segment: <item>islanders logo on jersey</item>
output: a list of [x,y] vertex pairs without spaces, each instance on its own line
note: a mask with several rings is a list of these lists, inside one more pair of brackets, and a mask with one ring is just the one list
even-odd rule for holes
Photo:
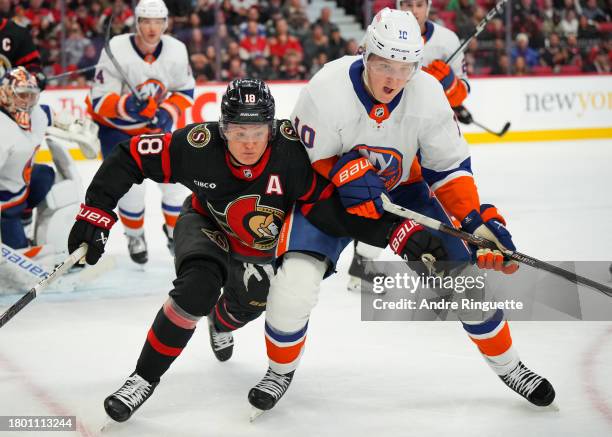
[[145,98],[152,97],[158,104],[162,102],[167,94],[167,90],[163,83],[155,79],[149,79],[136,87],[140,95]]
[[223,213],[216,211],[209,203],[208,206],[218,224],[228,233],[239,239],[250,247],[260,250],[268,250],[275,247],[284,218],[284,212],[279,209],[260,204],[261,196],[257,195],[247,195],[239,198],[228,204]]
[[354,150],[358,150],[360,154],[367,157],[377,170],[377,174],[383,179],[386,189],[390,190],[398,184],[403,174],[403,155],[397,150],[393,148],[368,146],[364,144],[359,144],[352,149]]

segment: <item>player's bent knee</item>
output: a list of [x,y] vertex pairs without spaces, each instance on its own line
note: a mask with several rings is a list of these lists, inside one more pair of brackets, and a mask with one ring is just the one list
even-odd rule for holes
[[283,263],[276,275],[272,280],[268,297],[266,319],[270,325],[279,330],[286,332],[291,332],[302,327],[307,322],[312,308],[316,305],[321,282],[327,267],[326,263],[306,254],[290,252],[284,256]]
[[213,261],[204,258],[188,259],[183,262],[173,283],[175,288],[169,293],[179,307],[186,312],[192,315],[200,317],[207,315],[214,306],[219,296],[224,280],[221,268],[218,264]]

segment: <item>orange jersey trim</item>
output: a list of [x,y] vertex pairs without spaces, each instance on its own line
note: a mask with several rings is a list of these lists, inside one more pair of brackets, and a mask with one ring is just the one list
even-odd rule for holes
[[331,157],[327,158],[316,161],[312,163],[312,167],[314,168],[316,172],[320,174],[327,179],[330,179],[330,174],[331,170],[335,164],[339,159],[336,155]]
[[266,337],[266,344],[267,352],[269,359],[276,363],[282,364],[286,364],[290,363],[294,361],[298,358],[305,343],[306,337],[305,337],[298,343],[292,346],[280,347],[276,345]]
[[473,210],[480,211],[480,202],[476,186],[474,180],[471,176],[462,176],[451,180],[435,190],[435,194],[445,208],[456,218],[461,221]]
[[470,338],[484,355],[492,357],[500,355],[509,350],[512,345],[512,339],[511,337],[508,323],[504,321],[504,326],[494,337],[485,339],[478,339],[470,337]]

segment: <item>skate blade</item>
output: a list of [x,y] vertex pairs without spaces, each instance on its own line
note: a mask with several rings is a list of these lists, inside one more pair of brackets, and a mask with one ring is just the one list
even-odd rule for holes
[[362,287],[363,280],[361,278],[350,276],[349,282],[347,284],[347,290],[350,292],[361,293],[361,292],[374,294],[377,295],[385,294],[387,290],[377,291],[374,290],[371,283],[365,280],[365,285],[366,286]]
[[255,420],[265,412],[265,410],[261,410],[255,407],[252,407],[250,416],[249,420],[251,423]]
[[100,428],[99,432],[102,433],[103,433],[112,429],[114,423],[116,423],[110,416],[106,415],[105,418],[105,420]]
[[350,292],[360,292],[361,290],[361,279],[353,276],[350,276],[349,280],[347,284],[347,290]]
[[531,410],[543,413],[546,412],[559,412],[560,410],[559,406],[556,401],[553,401],[550,405],[544,406],[539,406],[529,403],[528,406],[529,406]]

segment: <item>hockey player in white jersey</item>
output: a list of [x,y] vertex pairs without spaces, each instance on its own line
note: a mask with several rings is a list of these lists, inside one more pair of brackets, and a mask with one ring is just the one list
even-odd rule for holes
[[[467,113],[462,105],[470,90],[463,53],[458,53],[449,64],[444,63],[455,51],[461,45],[458,36],[451,30],[438,24],[428,20],[429,13],[431,6],[431,0],[396,0],[396,6],[398,10],[411,11],[418,21],[424,44],[422,64],[424,70],[435,77],[442,85],[448,100],[460,122],[469,124],[471,116]],[[371,262],[379,256],[381,249],[359,242],[355,242],[353,259],[349,269],[349,276],[348,289],[352,291],[361,290],[361,281],[371,282],[373,277],[378,273]],[[410,182],[418,182],[422,181],[419,163],[416,159],[412,166],[410,178]]]
[[[136,135],[170,131],[182,112],[192,105],[195,82],[192,76],[185,45],[171,36],[163,34],[168,24],[168,10],[162,0],[141,0],[135,8],[136,32],[115,37],[110,40],[110,49],[127,77],[123,78],[106,54],[102,51],[88,103],[89,114],[100,125],[99,136],[102,146],[102,153],[105,158],[118,143]],[[148,256],[144,230],[145,186],[141,184],[133,187],[118,204],[118,212],[127,236],[130,255],[135,262],[142,264],[147,262]],[[162,210],[165,221],[163,230],[168,239],[168,247],[173,252],[173,232],[180,209],[187,192],[177,185],[159,184],[162,194]],[[140,94],[140,99],[129,92],[126,80],[133,85]]]
[[[382,211],[381,193],[387,193],[393,202],[452,226],[451,215],[460,221],[463,230],[495,242],[500,249],[516,250],[511,235],[505,227],[505,221],[494,206],[481,203],[471,169],[470,154],[443,89],[435,78],[421,70],[423,42],[418,24],[412,13],[385,8],[376,15],[366,33],[363,56],[346,56],[325,65],[302,90],[292,116],[294,126],[306,149],[315,170],[333,183],[344,206],[350,213],[371,218],[381,217]],[[284,243],[278,253],[282,263],[271,283],[267,304],[265,334],[269,365],[266,375],[249,393],[249,402],[259,410],[270,410],[288,389],[304,350],[310,312],[317,302],[320,283],[334,268],[339,255],[350,240],[323,234],[296,210],[286,221],[281,233]],[[553,401],[555,394],[551,383],[527,368],[518,357],[503,310],[481,313],[476,320],[457,313],[468,336],[475,344],[488,364],[507,386],[535,405],[546,406]],[[461,275],[476,275],[478,268],[499,270],[510,275],[519,268],[515,262],[505,258],[500,250],[480,249],[473,251],[459,239],[433,231],[443,242],[448,260],[467,266]],[[389,245],[396,253],[408,245],[419,226],[413,223],[392,232]],[[419,154],[424,182],[409,184],[411,162]]]
[[[20,269],[35,275],[22,281],[31,284],[39,272],[28,268],[33,260],[49,269],[66,256],[65,241],[67,237],[66,220],[70,220],[78,209],[81,185],[78,173],[64,141],[77,142],[87,157],[94,158],[99,151],[96,126],[88,120],[78,120],[66,113],[55,115],[47,105],[37,105],[40,91],[35,77],[21,66],[8,71],[0,81],[0,129],[2,136],[0,143],[0,222],[2,245],[2,259],[7,261],[0,270],[3,285],[9,281],[14,284],[25,285],[20,283]],[[48,165],[34,163],[35,154],[44,142],[52,153],[54,168]],[[37,210],[33,235],[27,235],[25,226],[31,222],[34,207]]]

